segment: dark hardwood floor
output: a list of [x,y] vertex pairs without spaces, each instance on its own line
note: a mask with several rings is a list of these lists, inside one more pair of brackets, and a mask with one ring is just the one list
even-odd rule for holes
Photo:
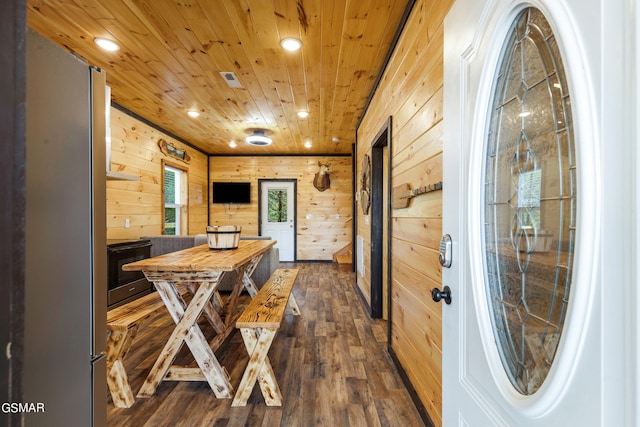
[[[339,271],[335,263],[289,263],[282,266],[301,269],[293,291],[302,312],[300,317],[288,312],[270,350],[269,357],[282,393],[284,402],[282,407],[267,407],[257,384],[246,407],[231,407],[231,399],[217,399],[206,382],[162,382],[152,398],[138,399],[132,407],[125,409],[115,408],[109,397],[108,426],[266,426],[332,426],[423,426],[422,422],[386,349],[387,322],[370,318],[354,289],[354,273]],[[135,394],[139,389],[173,327],[173,321],[163,312],[142,328],[124,362]],[[236,330],[215,355],[229,372],[232,385],[237,388],[248,359],[240,334]],[[177,363],[188,364],[193,360],[185,346],[176,359]],[[202,329],[209,338],[215,335],[207,323],[201,322]]]

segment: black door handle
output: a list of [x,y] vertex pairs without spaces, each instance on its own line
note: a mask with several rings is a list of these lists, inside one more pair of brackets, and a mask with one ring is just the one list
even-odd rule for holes
[[442,291],[437,288],[433,288],[431,292],[431,295],[434,302],[439,302],[442,300],[444,300],[446,304],[451,304],[452,299],[451,296],[451,289],[447,286],[446,285]]

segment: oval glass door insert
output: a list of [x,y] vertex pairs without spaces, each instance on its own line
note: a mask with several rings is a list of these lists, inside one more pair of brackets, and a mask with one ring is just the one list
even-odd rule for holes
[[531,395],[537,391],[547,376],[554,360],[563,328],[570,295],[576,230],[576,164],[570,98],[559,48],[549,23],[537,8],[527,8],[517,16],[505,41],[494,82],[494,91],[485,146],[483,246],[486,288],[496,341],[504,368],[513,386],[523,395]]

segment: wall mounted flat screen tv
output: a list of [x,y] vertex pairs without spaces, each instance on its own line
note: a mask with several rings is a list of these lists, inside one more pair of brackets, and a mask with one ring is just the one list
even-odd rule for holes
[[212,203],[225,203],[248,204],[251,202],[251,187],[250,182],[212,182]]

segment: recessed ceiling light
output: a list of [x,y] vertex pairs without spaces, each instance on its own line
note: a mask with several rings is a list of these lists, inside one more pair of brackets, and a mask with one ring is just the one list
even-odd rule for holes
[[272,139],[266,136],[264,130],[254,130],[252,134],[246,137],[246,142],[252,145],[257,146],[266,146],[272,144]]
[[340,138],[335,136],[332,138],[332,142],[336,143],[340,142]]
[[94,41],[98,46],[105,50],[110,51],[116,51],[120,49],[119,45],[113,41],[108,39],[102,38],[95,38]]
[[229,146],[232,148],[236,148],[237,146],[236,142],[233,139],[231,142],[230,140]]
[[519,117],[527,117],[531,115],[531,112],[527,111],[524,111],[519,114]]
[[301,110],[297,112],[297,114],[300,118],[304,118],[308,117],[309,113],[307,112],[309,111]]
[[311,148],[312,146],[312,145],[311,141],[306,141],[304,145],[307,148]]
[[199,112],[194,110],[191,110],[186,113],[191,117],[195,118],[199,116],[200,114]]
[[300,40],[299,40],[295,38],[289,37],[281,40],[280,44],[285,50],[292,51],[296,51],[301,48],[302,44]]

